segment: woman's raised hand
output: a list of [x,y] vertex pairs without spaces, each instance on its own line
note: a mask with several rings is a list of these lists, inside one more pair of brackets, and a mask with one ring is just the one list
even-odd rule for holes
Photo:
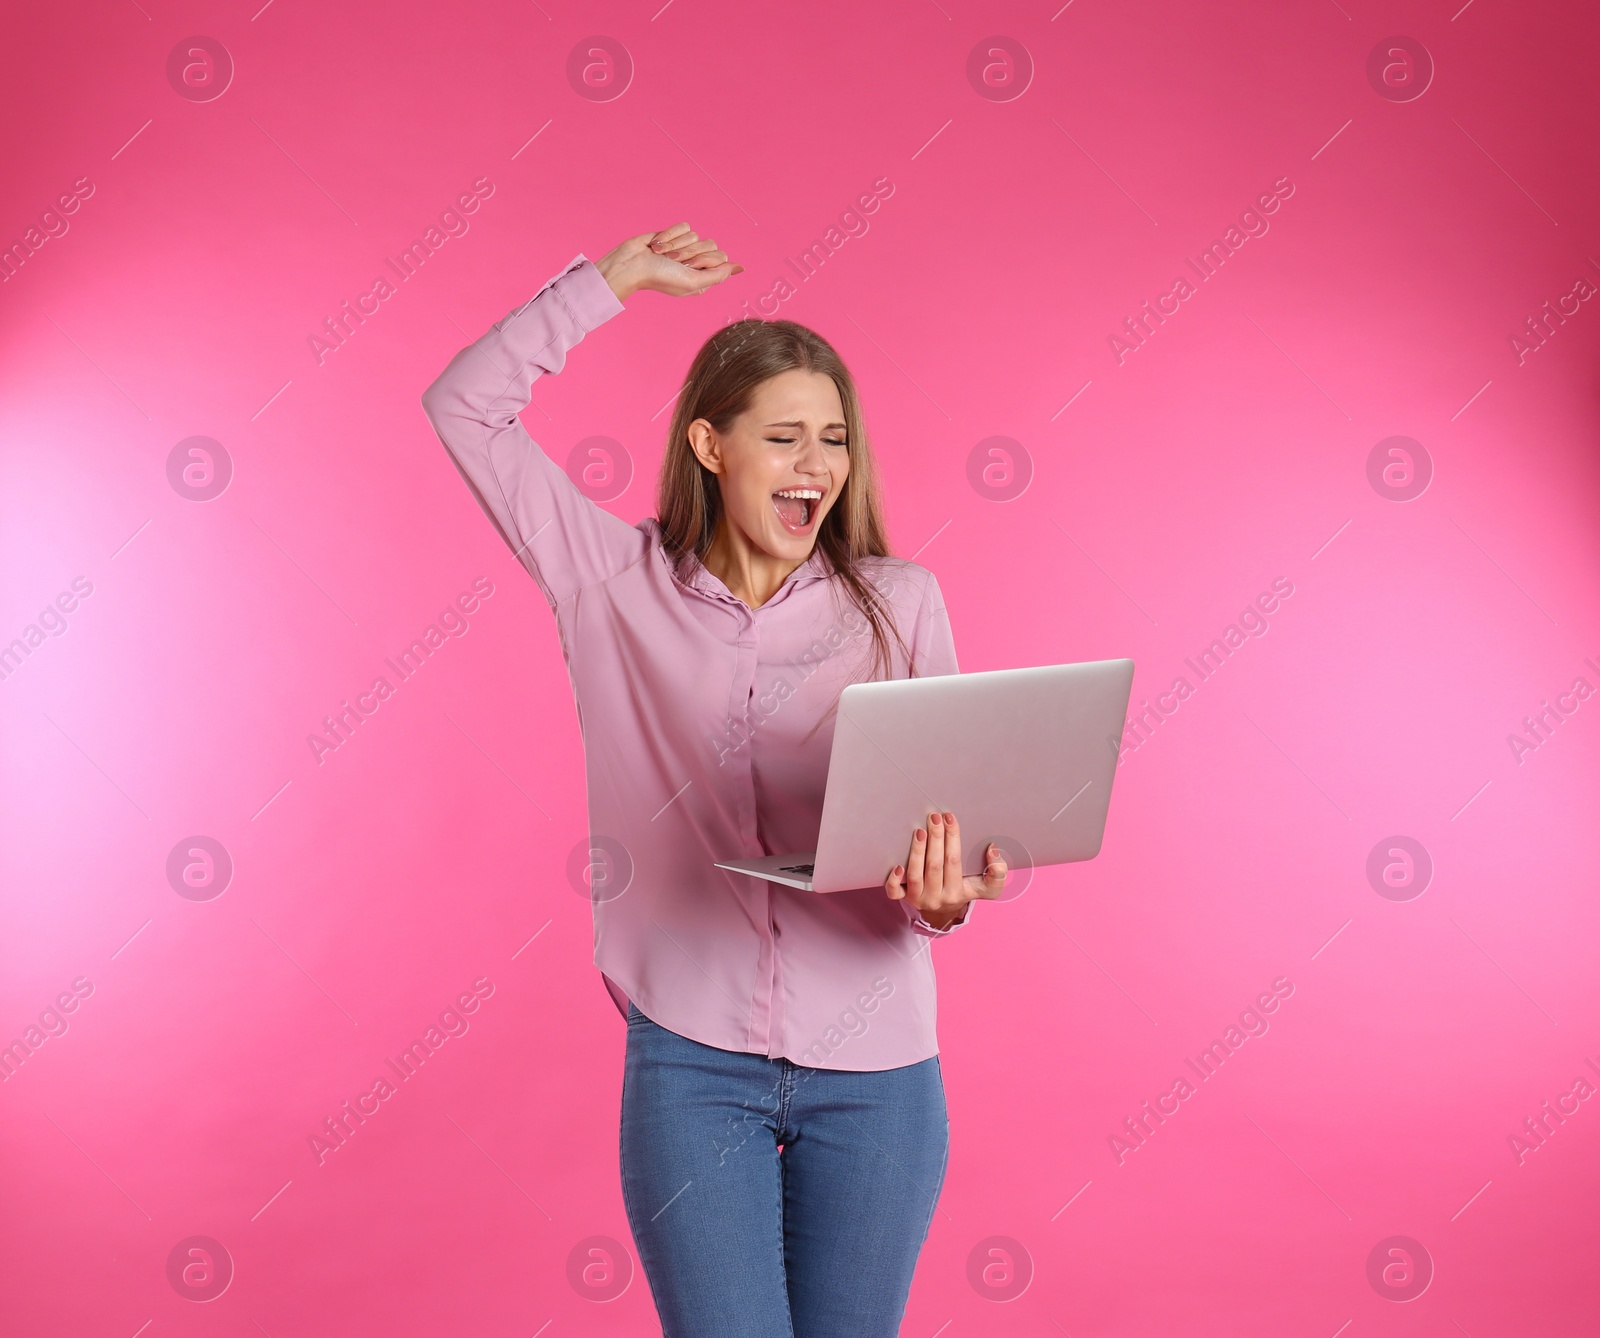
[[941,929],[960,916],[971,900],[998,898],[1006,885],[1007,869],[1003,852],[993,841],[985,848],[985,873],[963,877],[959,826],[952,812],[930,812],[926,828],[915,828],[906,863],[890,870],[884,886],[890,899],[904,899],[920,910],[928,922]]
[[699,294],[745,268],[732,263],[713,240],[701,240],[685,221],[656,233],[641,234],[625,240],[595,264],[621,301],[642,288],[677,296]]

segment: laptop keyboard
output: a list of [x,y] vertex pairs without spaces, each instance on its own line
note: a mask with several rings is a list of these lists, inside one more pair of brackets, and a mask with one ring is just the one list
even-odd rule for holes
[[779,866],[779,871],[792,873],[800,875],[809,876],[813,875],[814,871],[814,864],[808,863],[791,866]]

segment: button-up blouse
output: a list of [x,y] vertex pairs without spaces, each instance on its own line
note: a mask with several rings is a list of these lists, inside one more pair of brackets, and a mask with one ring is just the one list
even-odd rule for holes
[[[569,349],[625,308],[595,266],[581,253],[531,298],[458,353],[421,398],[426,413],[476,499],[553,609],[576,703],[586,758],[595,961],[620,1008],[629,998],[662,1027],[703,1044],[828,1069],[867,1071],[913,1064],[936,1054],[936,989],[930,942],[967,922],[936,930],[908,901],[889,899],[881,885],[820,895],[714,867],[715,861],[813,850],[817,842],[838,696],[845,684],[867,677],[873,656],[870,628],[817,548],[764,605],[752,609],[693,557],[676,563],[653,516],[631,526],[587,497],[529,436],[519,417],[540,374],[561,372]],[[932,572],[899,558],[867,558],[861,570],[880,591],[921,676],[960,672],[944,602]],[[891,633],[892,677],[908,677],[909,657]]]

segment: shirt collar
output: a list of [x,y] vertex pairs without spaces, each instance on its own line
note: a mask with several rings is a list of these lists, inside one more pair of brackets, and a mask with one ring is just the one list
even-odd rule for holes
[[[752,612],[749,605],[730,592],[722,580],[709,571],[699,559],[691,555],[685,559],[685,573],[680,579],[682,583],[711,597],[732,602]],[[784,582],[762,608],[770,607],[788,588],[827,578],[832,573],[829,562],[821,547],[814,547],[811,555],[786,578]]]

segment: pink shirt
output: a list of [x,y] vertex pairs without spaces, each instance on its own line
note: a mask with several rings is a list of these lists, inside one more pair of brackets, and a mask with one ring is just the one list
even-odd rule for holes
[[[673,1032],[716,1048],[786,1058],[811,1067],[860,1071],[909,1065],[936,1054],[936,987],[929,942],[966,922],[937,931],[907,902],[889,900],[881,886],[820,895],[715,868],[713,861],[812,850],[817,841],[838,693],[870,663],[872,637],[842,585],[827,579],[819,548],[760,609],[752,609],[695,560],[680,580],[653,516],[631,526],[590,500],[532,440],[519,419],[540,374],[561,372],[569,349],[625,308],[593,264],[581,255],[453,360],[422,398],[424,409],[475,497],[552,606],[573,688],[585,747],[593,879],[594,958],[620,1006],[630,996],[646,1015]],[[863,565],[888,602],[921,676],[960,672],[941,591],[929,570],[899,558],[877,558]],[[895,678],[908,676],[907,657],[890,635]]]

